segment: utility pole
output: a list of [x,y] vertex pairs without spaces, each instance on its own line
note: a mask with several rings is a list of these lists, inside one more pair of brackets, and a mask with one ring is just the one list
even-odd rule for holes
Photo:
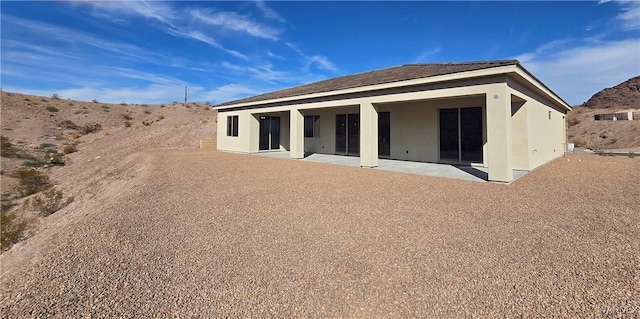
[[188,95],[187,85],[186,87],[185,85],[185,89],[184,102],[187,103]]

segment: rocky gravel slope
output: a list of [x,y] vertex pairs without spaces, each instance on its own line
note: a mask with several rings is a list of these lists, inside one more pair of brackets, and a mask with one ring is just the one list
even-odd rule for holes
[[[182,317],[199,318],[230,317],[394,317],[640,317],[640,188],[640,166],[637,158],[573,155],[552,162],[509,185],[461,181],[289,160],[197,150],[154,150],[137,154],[125,175],[81,209],[81,216],[51,231],[49,248],[20,266],[3,269],[0,308],[3,318],[30,317]],[[21,253],[17,250],[2,255],[4,261]]]

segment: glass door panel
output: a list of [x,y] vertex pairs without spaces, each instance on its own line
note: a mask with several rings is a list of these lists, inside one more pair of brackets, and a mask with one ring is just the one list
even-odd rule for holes
[[360,155],[360,133],[359,129],[360,125],[360,118],[359,114],[348,114],[347,143],[347,154],[352,155]]
[[453,108],[449,109],[439,109],[439,124],[440,146],[440,160],[448,160],[459,161],[459,143],[458,110],[457,108]]
[[270,145],[269,137],[269,133],[270,129],[269,130],[270,123],[269,118],[265,116],[260,116],[260,127],[259,132],[260,130],[259,141],[259,150],[268,150]]
[[461,160],[465,162],[482,162],[483,156],[482,112],[482,108],[478,107],[471,108],[460,108],[460,128]]
[[270,149],[279,149],[280,147],[280,118],[278,117],[271,117],[270,124],[270,133],[271,137],[270,142]]
[[390,112],[378,112],[378,157],[386,157],[386,158],[390,157]]
[[336,139],[335,154],[346,154],[347,150],[347,116],[344,114],[336,115]]

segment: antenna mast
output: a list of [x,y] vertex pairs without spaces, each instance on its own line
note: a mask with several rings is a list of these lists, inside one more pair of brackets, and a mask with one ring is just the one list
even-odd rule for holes
[[188,95],[187,85],[186,87],[185,85],[185,89],[184,102],[187,103]]

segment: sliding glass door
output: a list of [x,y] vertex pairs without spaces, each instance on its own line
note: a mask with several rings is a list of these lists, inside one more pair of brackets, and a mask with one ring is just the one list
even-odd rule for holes
[[482,108],[478,107],[471,107],[469,108],[448,108],[439,110],[439,140],[440,160],[448,162],[483,162],[483,137]]

